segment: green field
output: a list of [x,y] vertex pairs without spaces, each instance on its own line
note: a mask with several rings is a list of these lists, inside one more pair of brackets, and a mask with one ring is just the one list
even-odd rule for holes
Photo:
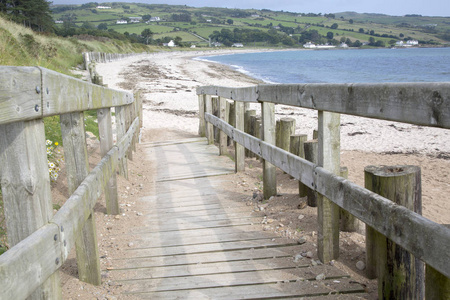
[[[336,14],[334,19],[319,15],[295,13],[254,9],[244,10],[221,8],[197,8],[179,5],[175,6],[162,4],[112,3],[102,5],[109,5],[112,9],[96,9],[94,4],[71,6],[71,9],[54,13],[54,19],[63,20],[69,18],[78,26],[82,26],[83,22],[88,22],[95,26],[101,23],[107,23],[108,29],[112,29],[120,33],[140,34],[144,29],[149,28],[154,34],[154,39],[179,36],[185,41],[190,41],[194,42],[199,39],[185,31],[195,32],[206,39],[215,31],[221,31],[224,27],[233,31],[236,28],[266,31],[278,25],[296,30],[294,37],[298,40],[302,30],[308,30],[315,29],[324,37],[330,30],[338,41],[342,36],[353,40],[368,41],[371,35],[367,34],[372,31],[380,37],[374,36],[375,39],[387,42],[394,38],[380,36],[384,34],[394,36],[399,40],[401,35],[422,41],[432,41],[443,44],[450,44],[450,17],[423,17],[419,16],[409,17],[390,16],[377,14],[360,14],[351,12]],[[142,17],[146,15],[153,17],[159,17],[162,21],[156,22],[120,25],[115,24],[117,20],[132,17]],[[189,16],[189,20],[182,22],[175,22],[172,18],[173,14],[178,15],[184,14]],[[337,29],[329,29],[333,23],[339,24]],[[232,20],[232,24],[228,24],[227,20]],[[364,33],[358,31],[363,27]],[[205,22],[209,19],[213,21],[209,23]],[[286,35],[280,31],[280,36]],[[448,36],[448,41],[444,40]]]

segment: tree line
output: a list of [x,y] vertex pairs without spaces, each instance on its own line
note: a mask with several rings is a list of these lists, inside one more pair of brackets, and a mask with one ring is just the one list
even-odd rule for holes
[[0,0],[0,14],[4,17],[15,22],[19,23],[36,31],[43,32],[47,32],[52,31],[54,22],[51,15],[50,2],[45,0]]

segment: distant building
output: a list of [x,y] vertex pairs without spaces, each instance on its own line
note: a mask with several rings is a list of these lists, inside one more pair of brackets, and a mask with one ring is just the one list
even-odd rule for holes
[[244,47],[245,46],[241,43],[235,43],[231,46],[233,47],[237,47],[240,48],[240,47]]
[[163,46],[170,47],[175,47],[176,46],[173,40],[169,40],[171,41],[168,43],[163,43]]
[[152,22],[156,22],[161,21],[160,17],[151,17],[149,21]]
[[308,42],[302,46],[305,48],[308,48],[313,49],[311,48],[316,48],[316,45],[310,42]]
[[130,17],[129,20],[130,18],[130,23],[138,23],[142,21],[142,17]]
[[107,6],[98,6],[95,8],[100,9],[111,9],[111,7]]
[[401,47],[407,47],[418,46],[419,44],[420,43],[416,40],[408,40],[407,42],[406,40],[406,44],[404,41],[397,41],[395,45]]
[[196,48],[196,45],[191,45],[190,48]]
[[118,20],[117,19],[116,24],[128,24],[127,20]]
[[416,40],[409,40],[405,43],[408,45],[414,46],[419,45],[419,42]]
[[258,18],[261,16],[257,14],[252,14],[251,17],[254,18]]
[[215,42],[211,43],[211,46],[216,47],[221,47],[222,45],[222,43],[218,42]]
[[65,22],[61,20],[57,20],[56,19],[55,24],[62,24]]
[[349,47],[346,43],[342,43],[338,46],[341,48],[348,48]]

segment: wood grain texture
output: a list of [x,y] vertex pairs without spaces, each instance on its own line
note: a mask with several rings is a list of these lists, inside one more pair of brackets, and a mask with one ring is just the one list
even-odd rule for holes
[[[48,223],[52,216],[53,211],[45,141],[44,124],[41,119],[0,125],[0,175],[5,214],[8,241],[11,247],[30,236],[37,230]],[[32,294],[31,299],[41,299],[44,293],[51,299],[55,299],[61,296],[61,291],[59,285],[59,274],[51,275],[51,273],[44,278],[31,278],[34,289],[38,289]],[[26,285],[26,281],[21,280],[13,282],[20,285]],[[27,261],[21,261],[19,257],[16,262],[27,265]],[[40,280],[41,288],[35,285],[36,280]],[[34,277],[40,274],[35,272]]]
[[450,128],[450,82],[440,83],[383,83],[333,84],[261,84],[246,88],[230,88],[214,86],[202,87],[197,88],[197,94],[235,95],[233,100],[254,102],[256,100],[326,111],[371,118],[401,122],[419,125],[435,127]]
[[[84,114],[76,112],[74,113],[64,114],[60,116],[61,130],[62,134],[68,184],[68,191],[71,195],[85,179],[89,173],[89,164],[87,150],[84,121]],[[96,285],[101,285],[101,274],[95,220],[93,216],[93,211],[91,210],[89,215],[81,229],[77,234],[76,239],[76,251],[79,280]]]
[[[206,114],[206,122],[212,122],[230,135],[235,141],[256,152],[265,159],[318,192],[325,196],[340,207],[348,211],[353,215],[378,231],[413,254],[418,258],[426,262],[443,274],[450,278],[450,254],[446,248],[450,243],[450,229],[425,218],[403,207],[394,204],[389,200],[309,162],[255,138],[224,123],[210,114]],[[396,228],[403,228],[397,231]]]

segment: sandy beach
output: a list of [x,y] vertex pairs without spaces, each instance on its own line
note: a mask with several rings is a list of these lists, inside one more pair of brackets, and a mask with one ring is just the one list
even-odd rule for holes
[[[198,131],[198,99],[196,95],[196,87],[206,85],[217,85],[235,87],[243,87],[257,84],[258,81],[223,65],[193,59],[194,57],[224,54],[233,54],[232,50],[224,51],[203,52],[166,52],[135,56],[124,60],[97,65],[97,70],[103,77],[106,84],[112,88],[140,92],[144,102],[144,136],[152,135],[152,130],[165,129],[165,139],[170,139],[170,132],[180,132],[188,136],[195,136]],[[342,115],[341,120],[341,165],[349,167],[349,179],[363,186],[363,171],[365,166],[374,164],[391,165],[409,164],[422,166],[423,215],[438,223],[450,224],[450,212],[445,195],[450,194],[450,180],[448,176],[450,152],[450,131],[437,128],[431,128],[399,123]],[[313,130],[317,128],[317,111],[278,105],[275,110],[277,119],[288,116],[296,119],[296,133],[308,134],[311,139]],[[254,109],[260,110],[259,105],[252,105]]]

